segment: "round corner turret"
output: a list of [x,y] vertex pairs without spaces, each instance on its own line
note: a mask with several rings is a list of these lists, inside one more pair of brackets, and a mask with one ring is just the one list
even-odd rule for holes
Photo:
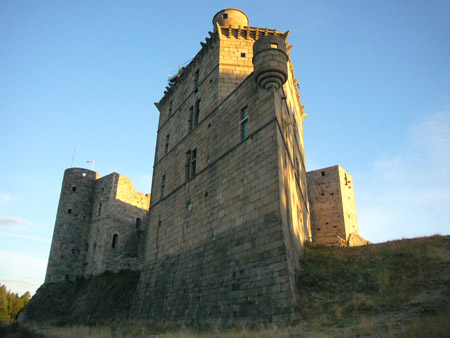
[[78,177],[76,176],[83,177],[84,177],[88,179],[94,179],[94,180],[99,178],[99,176],[97,172],[88,169],[82,168],[76,168],[73,167],[66,169],[64,173],[64,176],[69,175],[67,176],[71,176]]
[[254,72],[256,81],[260,87],[267,90],[272,89],[278,89],[288,80],[288,69],[287,64],[288,60],[286,43],[282,37],[272,35],[262,37],[255,42],[253,46],[253,58]]
[[92,212],[92,205],[94,198],[94,188],[99,175],[94,171],[82,168],[69,168],[65,170],[61,191],[59,203],[46,275],[45,282],[58,282],[66,280],[74,280],[78,277],[83,275],[84,267],[84,259],[87,249],[89,228]]
[[222,26],[228,27],[230,26],[235,28],[240,27],[244,27],[249,25],[249,21],[247,15],[242,11],[238,9],[232,8],[228,8],[222,10],[215,14],[213,18],[213,23],[214,33],[217,29],[217,25]]

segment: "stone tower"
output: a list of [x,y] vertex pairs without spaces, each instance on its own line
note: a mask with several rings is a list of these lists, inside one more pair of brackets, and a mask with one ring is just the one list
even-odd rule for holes
[[91,218],[95,184],[98,177],[97,173],[90,170],[78,168],[70,168],[65,171],[62,186],[50,253],[45,282],[56,282],[77,277],[83,275],[84,269],[84,265],[87,249],[87,244],[90,228],[89,226]]
[[333,166],[326,168],[307,172],[308,192],[310,207],[310,212],[312,236],[312,241],[317,243],[329,245],[361,245],[369,243],[360,237],[357,218],[352,176],[340,166]]
[[291,47],[286,41],[289,34],[274,29],[250,27],[245,13],[236,9],[224,9],[213,17],[213,30],[199,52],[190,63],[171,79],[162,99],[156,105],[160,112],[152,187],[152,198],[146,235],[145,262],[133,303],[131,317],[155,321],[168,320],[181,322],[266,321],[284,320],[293,317],[295,300],[295,274],[299,267],[299,258],[304,242],[310,238],[310,232],[302,124],[304,116],[289,54]]
[[142,230],[142,224],[147,215],[150,199],[150,195],[141,193],[135,191],[130,179],[115,173],[100,178],[96,172],[90,170],[78,168],[70,168],[65,171],[55,225],[45,282],[57,282],[65,280],[72,280],[81,276],[97,275],[105,271],[119,271],[123,269],[141,270],[143,254],[139,255],[139,243]]

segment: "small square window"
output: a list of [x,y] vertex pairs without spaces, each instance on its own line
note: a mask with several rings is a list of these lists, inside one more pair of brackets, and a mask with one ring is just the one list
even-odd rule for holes
[[278,49],[278,44],[274,43],[271,43],[271,48]]
[[222,15],[222,19],[228,19],[228,14],[226,13]]
[[72,209],[68,209],[67,212],[69,214],[73,213],[72,212]]
[[72,192],[76,192],[77,187],[76,189],[75,185],[73,188],[72,186]]
[[241,53],[241,57],[243,58],[246,57],[246,53]]
[[325,172],[323,170],[321,173],[321,176],[325,176]]
[[86,177],[87,175],[86,171],[85,173],[84,171],[82,174],[83,177]]

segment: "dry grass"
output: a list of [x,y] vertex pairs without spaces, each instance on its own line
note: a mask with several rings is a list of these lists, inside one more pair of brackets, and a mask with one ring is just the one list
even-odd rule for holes
[[48,325],[33,326],[33,330],[49,338],[147,338],[151,337],[170,338],[202,337],[201,338],[228,337],[245,338],[250,337],[303,337],[307,338],[326,337],[397,337],[401,338],[438,337],[450,337],[450,237],[435,236],[431,237],[397,241],[355,248],[328,247],[313,245],[307,245],[301,262],[302,270],[298,278],[298,310],[299,320],[288,327],[248,327],[224,329],[214,328],[198,329],[125,321],[93,326],[70,325],[66,326]]

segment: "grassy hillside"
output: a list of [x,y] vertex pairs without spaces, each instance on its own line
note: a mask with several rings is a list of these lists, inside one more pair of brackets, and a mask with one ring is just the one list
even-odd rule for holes
[[122,271],[118,273],[106,272],[93,278],[85,279],[80,279],[74,282],[69,281],[58,283],[44,284],[37,291],[24,311],[24,320],[29,321],[51,322],[68,323],[80,323],[89,324],[107,320],[118,320],[127,318],[136,286],[139,278],[139,273],[134,271]]
[[[132,322],[110,322],[95,326],[84,326],[66,325],[60,327],[37,324],[38,331],[49,338],[64,338],[150,337],[273,337],[450,337],[450,237],[434,236],[432,237],[411,239],[351,248],[330,247],[308,244],[301,259],[301,270],[298,276],[298,320],[283,328],[257,328],[233,329],[226,331],[214,328],[198,330],[185,329]],[[91,280],[90,287],[80,287],[77,298],[86,293],[80,315],[71,317],[77,323],[88,308],[86,304],[103,299],[105,294],[104,290],[96,294],[97,288],[106,288],[102,281],[96,287]],[[105,310],[105,305],[96,302],[92,309],[92,313]],[[123,297],[119,291],[114,297]],[[107,293],[116,292],[109,289]],[[123,307],[128,308],[124,302]]]
[[[359,247],[344,248],[340,247],[329,247],[307,244],[301,263],[301,271],[298,276],[297,284],[298,290],[298,311],[301,320],[313,327],[336,328],[354,327],[356,334],[368,334],[374,331],[382,333],[402,331],[410,326],[411,332],[405,331],[405,337],[414,337],[414,333],[420,335],[419,326],[428,333],[422,337],[439,337],[439,332],[432,333],[437,327],[428,325],[437,321],[450,323],[450,237],[435,236],[423,238],[408,239]],[[444,329],[450,336],[450,324],[446,324]]]

